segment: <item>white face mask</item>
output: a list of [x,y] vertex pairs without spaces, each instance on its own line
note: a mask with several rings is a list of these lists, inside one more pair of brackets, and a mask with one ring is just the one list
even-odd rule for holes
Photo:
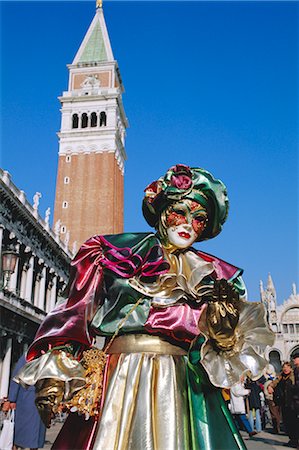
[[167,234],[169,243],[178,248],[182,249],[190,247],[196,240],[198,236],[198,235],[194,230],[191,224],[187,223],[176,226],[172,226],[167,229]]
[[198,238],[206,226],[207,214],[205,208],[198,203],[188,200],[180,201],[172,205],[167,212],[167,224],[168,222],[167,234],[168,242],[176,248],[183,249],[190,247]]

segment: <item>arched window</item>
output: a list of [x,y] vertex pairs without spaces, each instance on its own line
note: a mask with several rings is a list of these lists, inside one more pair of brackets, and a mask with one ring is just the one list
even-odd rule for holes
[[275,369],[276,373],[279,373],[281,369],[281,361],[279,352],[276,350],[271,350],[269,354],[269,360],[270,364],[272,364]]
[[100,127],[102,126],[106,126],[107,118],[106,112],[102,111],[100,114]]
[[91,127],[96,127],[97,125],[97,114],[94,112],[92,112],[91,117]]
[[88,125],[88,117],[86,113],[84,113],[82,114],[81,123],[81,128],[86,128]]
[[293,359],[295,355],[299,354],[299,346],[297,346],[294,348],[293,349],[291,353],[290,360],[292,357]]
[[67,163],[71,162],[71,156],[69,155],[66,156],[66,161]]
[[72,128],[78,128],[79,124],[79,121],[78,114],[74,113],[76,114],[73,114],[72,119]]

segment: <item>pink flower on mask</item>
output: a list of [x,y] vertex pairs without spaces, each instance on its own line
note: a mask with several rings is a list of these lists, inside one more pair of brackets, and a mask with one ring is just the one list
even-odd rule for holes
[[171,185],[177,188],[182,190],[186,190],[190,188],[192,184],[192,174],[189,167],[181,164],[174,166],[170,169],[174,172],[172,176],[171,177]]

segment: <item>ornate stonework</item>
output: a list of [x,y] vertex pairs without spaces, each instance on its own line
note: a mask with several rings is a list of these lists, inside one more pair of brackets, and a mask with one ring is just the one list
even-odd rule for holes
[[0,170],[0,262],[4,252],[12,251],[17,254],[16,266],[7,283],[2,268],[0,274],[0,393],[0,399],[7,394],[11,368],[32,341],[39,325],[49,311],[54,308],[58,298],[62,293],[68,281],[70,259],[73,255],[50,227],[49,222],[49,209],[47,210],[45,220],[40,216],[38,211],[40,194],[34,196],[32,206],[26,198],[25,193],[17,188],[12,181],[9,172]]
[[296,291],[296,286],[294,283],[292,287],[292,292],[288,299],[284,300],[283,304],[277,305],[276,291],[274,285],[271,275],[269,275],[265,290],[261,281],[260,286],[261,301],[265,306],[267,313],[269,325],[275,333],[275,341],[273,347],[268,350],[268,357],[270,361],[279,372],[282,361],[289,361],[294,353],[299,353],[299,295]]

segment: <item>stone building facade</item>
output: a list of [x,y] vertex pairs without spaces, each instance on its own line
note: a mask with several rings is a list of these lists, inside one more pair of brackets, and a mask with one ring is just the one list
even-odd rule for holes
[[[0,169],[0,262],[1,266],[0,299],[0,399],[7,395],[11,370],[21,354],[25,352],[32,341],[39,325],[49,311],[53,309],[68,280],[69,265],[72,255],[68,248],[68,242],[61,242],[56,229],[56,233],[50,228],[49,221],[50,212],[48,208],[44,219],[39,216],[38,207],[40,194],[36,192],[33,202],[33,206],[29,203],[23,191],[19,190],[12,181],[9,173]],[[5,257],[15,256],[16,264],[13,273],[9,273],[6,269]]]
[[289,297],[280,305],[277,304],[277,297],[275,287],[271,276],[269,274],[265,290],[261,281],[260,284],[260,289],[261,301],[265,306],[267,313],[268,321],[271,328],[275,334],[275,341],[273,346],[268,351],[267,356],[270,362],[275,367],[276,372],[280,372],[282,361],[290,361],[295,352],[299,354],[299,295],[296,290],[296,286],[294,283],[292,287],[292,292]]
[[69,73],[69,83],[68,88],[59,99],[61,103],[61,128],[59,132],[59,156],[54,216],[54,223],[60,223],[60,235],[69,232],[71,246],[75,241],[78,247],[93,234],[110,234],[123,232],[124,176],[124,165],[126,157],[125,146],[126,129],[128,124],[122,101],[124,89],[118,65],[114,58],[102,8],[99,6],[72,64],[68,65]]

